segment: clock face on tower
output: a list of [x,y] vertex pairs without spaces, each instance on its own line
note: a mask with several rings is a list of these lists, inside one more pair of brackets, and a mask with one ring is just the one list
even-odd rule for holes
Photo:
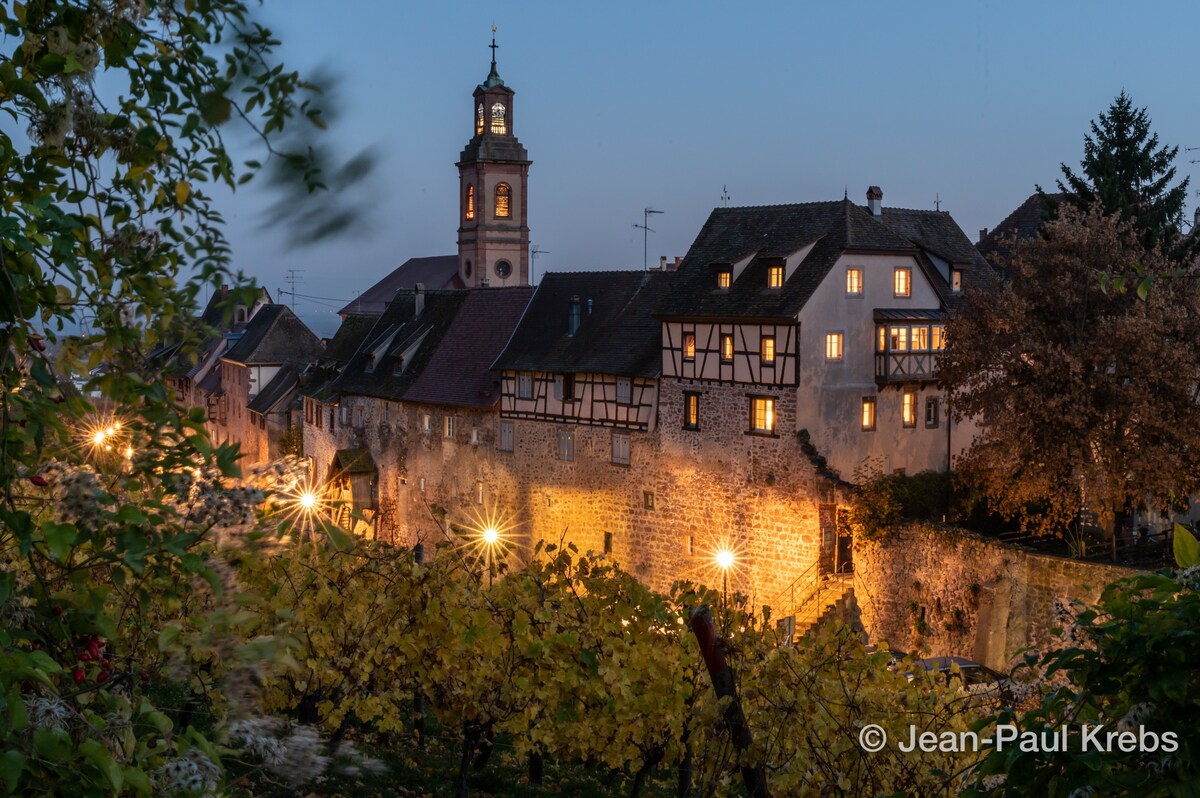
[[506,109],[504,105],[500,103],[497,103],[492,106],[492,118],[501,120],[505,118]]

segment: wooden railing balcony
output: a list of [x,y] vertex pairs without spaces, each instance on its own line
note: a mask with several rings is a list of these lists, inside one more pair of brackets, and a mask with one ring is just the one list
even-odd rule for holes
[[876,352],[875,365],[875,380],[878,386],[912,383],[925,383],[934,382],[938,353],[934,351],[896,352]]

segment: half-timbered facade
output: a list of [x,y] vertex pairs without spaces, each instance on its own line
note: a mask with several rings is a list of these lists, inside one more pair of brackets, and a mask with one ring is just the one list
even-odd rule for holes
[[662,421],[699,436],[713,427],[715,407],[722,407],[721,423],[727,423],[730,403],[741,403],[744,434],[776,436],[788,447],[801,435],[833,470],[848,478],[861,468],[914,472],[947,468],[954,453],[968,444],[968,434],[952,426],[946,402],[936,382],[937,353],[944,347],[946,316],[970,280],[993,280],[992,271],[947,213],[882,207],[882,192],[872,186],[866,208],[848,201],[714,210],[683,262],[678,285],[661,307],[663,391],[680,392],[681,417]]

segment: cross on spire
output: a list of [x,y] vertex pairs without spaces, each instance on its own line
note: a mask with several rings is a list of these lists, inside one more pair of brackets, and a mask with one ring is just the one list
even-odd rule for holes
[[489,48],[492,50],[491,69],[494,74],[496,71],[496,50],[498,46],[495,39],[495,35],[497,31],[497,27],[494,25],[491,26],[492,37],[492,41]]

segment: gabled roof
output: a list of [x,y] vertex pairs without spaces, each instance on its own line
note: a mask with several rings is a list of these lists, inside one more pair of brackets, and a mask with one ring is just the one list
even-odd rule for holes
[[[512,339],[493,365],[494,369],[575,373],[594,373],[654,377],[661,372],[661,325],[653,316],[654,309],[665,297],[676,276],[676,272],[605,272],[548,273],[544,276]],[[569,305],[575,296],[580,301],[580,324],[574,335],[568,335]]]
[[[844,200],[786,205],[715,209],[691,246],[668,297],[657,307],[658,318],[709,317],[781,320],[795,318],[839,258],[846,252],[908,254],[916,259],[944,301],[950,301],[949,287],[934,266],[931,257],[979,270],[981,279],[990,280],[992,271],[947,212],[883,207],[878,219],[866,208]],[[767,288],[767,269],[811,244],[812,248],[779,290]],[[751,255],[750,261],[728,289],[717,289],[716,272]]]
[[533,292],[531,287],[474,290],[469,292],[442,339],[424,368],[403,396],[406,401],[433,404],[485,407],[493,406],[499,399],[497,375],[490,370],[491,365],[509,340],[528,305]]
[[423,285],[427,290],[460,289],[465,287],[458,273],[458,255],[446,255],[409,259],[337,312],[344,318],[353,314],[379,317],[398,290],[413,290],[417,284]]
[[299,383],[299,372],[292,364],[286,364],[275,375],[256,395],[247,406],[248,410],[265,415],[273,411],[278,406],[287,402],[293,395]]
[[1019,242],[1032,239],[1037,235],[1048,211],[1055,205],[1065,201],[1065,195],[1060,193],[1048,194],[1034,193],[1023,202],[981,240],[977,246],[978,251],[990,261],[1007,261],[1011,256],[1013,250]]
[[286,306],[274,304],[263,306],[246,325],[245,329],[239,340],[223,355],[223,359],[244,365],[279,364],[290,361],[304,362],[314,360],[319,356],[322,346],[320,339]]
[[351,359],[377,321],[377,317],[362,315],[348,315],[344,319],[333,337],[326,346],[321,358],[321,362],[343,365]]

